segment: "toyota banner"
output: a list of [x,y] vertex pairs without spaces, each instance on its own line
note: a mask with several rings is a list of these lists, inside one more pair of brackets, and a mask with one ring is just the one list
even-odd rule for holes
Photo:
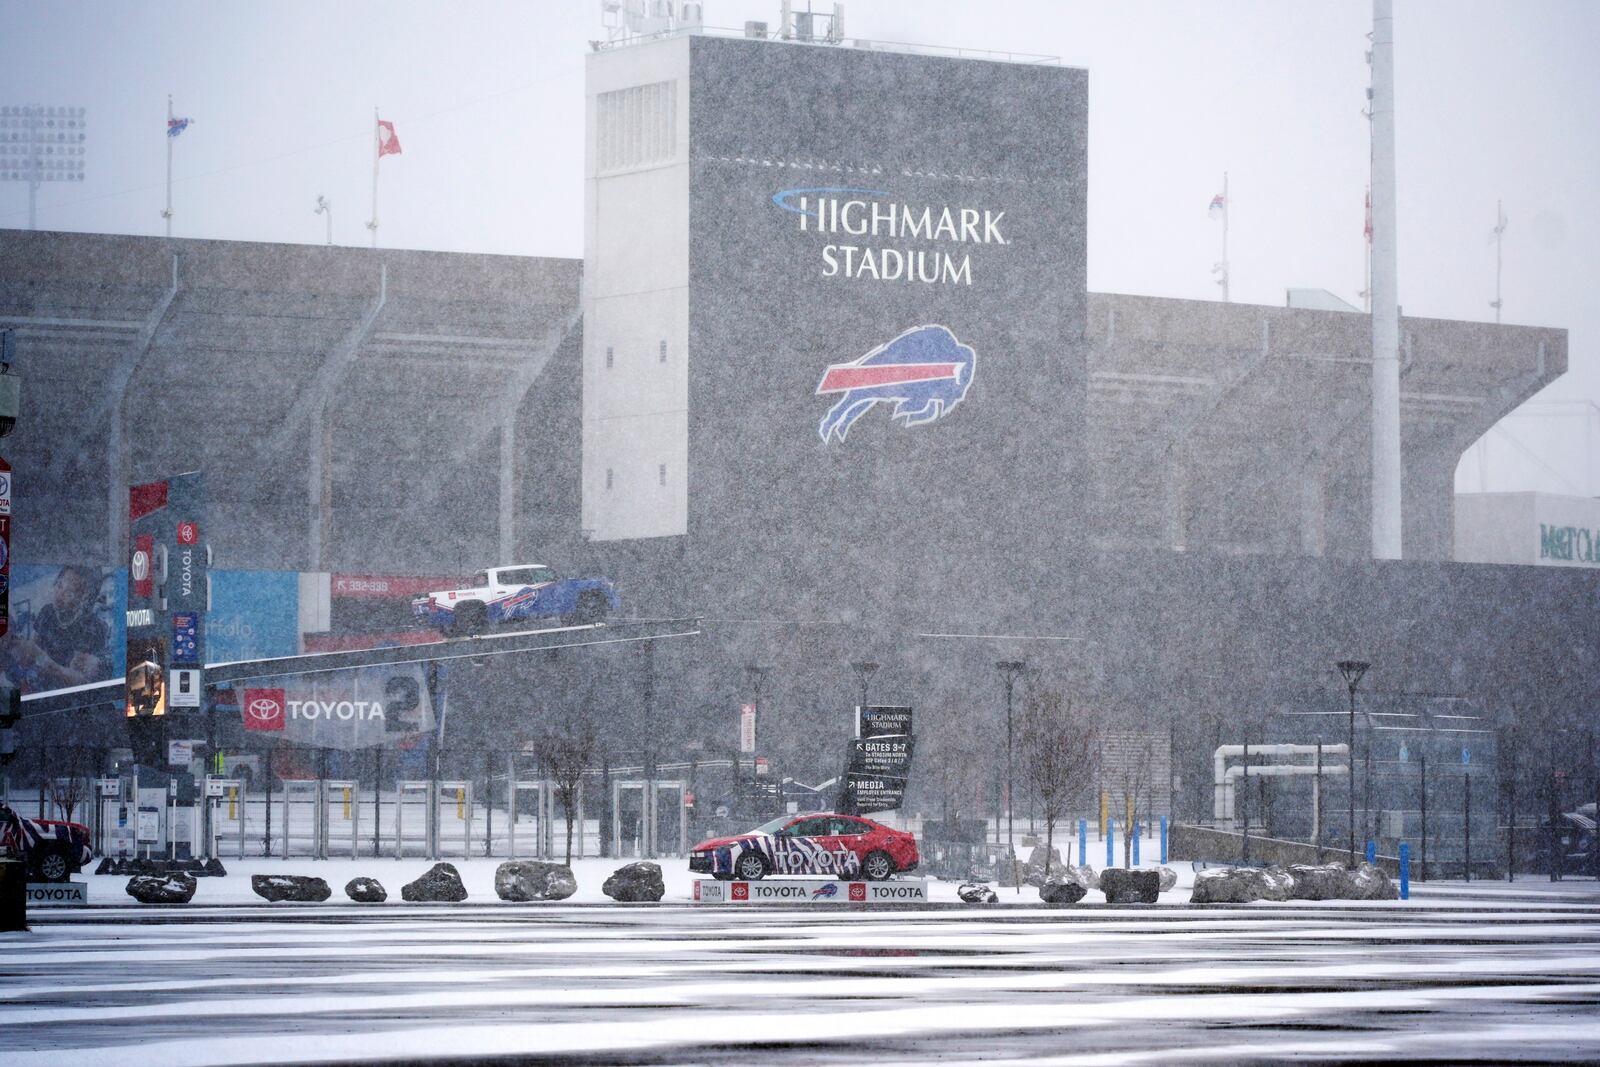
[[360,749],[398,743],[433,728],[434,718],[423,666],[415,664],[367,667],[302,675],[293,675],[252,684],[238,691],[243,726],[248,732],[302,746],[341,749]]

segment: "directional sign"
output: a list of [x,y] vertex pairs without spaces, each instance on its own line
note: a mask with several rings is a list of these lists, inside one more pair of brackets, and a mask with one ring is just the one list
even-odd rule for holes
[[852,740],[848,768],[849,773],[878,776],[889,776],[904,779],[908,775],[912,757],[914,739],[910,737],[895,736]]
[[907,780],[900,778],[851,773],[846,775],[844,786],[844,798],[845,810],[863,814],[896,809],[903,805]]

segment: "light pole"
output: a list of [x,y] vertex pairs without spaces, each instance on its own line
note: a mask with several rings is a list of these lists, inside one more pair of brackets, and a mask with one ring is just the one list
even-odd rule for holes
[[[858,738],[861,730],[861,717],[867,705],[870,679],[879,668],[877,663],[869,661],[855,661],[850,665],[857,678],[860,689],[860,702],[858,709],[856,727]],[[852,814],[858,813],[857,801],[852,794],[849,770],[848,765],[844,783],[839,795],[842,799],[840,810]]]
[[1347,686],[1349,696],[1348,737],[1347,757],[1349,766],[1349,804],[1348,845],[1350,866],[1355,866],[1354,812],[1355,774],[1355,695],[1357,687],[1371,664],[1363,661],[1346,660],[1335,663]]
[[[764,681],[770,670],[767,666],[747,665],[745,669],[752,694],[752,704],[755,710],[754,719],[755,751],[752,752],[752,782],[756,782],[757,776],[754,761],[760,746],[763,733],[760,725],[761,703],[761,695]],[[783,809],[781,778],[779,778],[778,798],[778,806],[780,815]],[[769,771],[775,772],[776,768],[769,767]]]
[[867,661],[856,661],[850,665],[856,675],[860,688],[860,707],[865,708],[868,702],[869,682],[874,673],[880,668],[878,663]]
[[323,195],[319,195],[314,210],[314,214],[326,215],[326,242],[327,246],[332,246],[332,204]]
[[1025,661],[997,661],[996,666],[1005,689],[1006,703],[1006,771],[1007,777],[1006,792],[1007,842],[1013,865],[1013,879],[1020,894],[1020,881],[1016,876],[1016,855],[1014,845],[1014,775],[1013,752],[1013,692],[1016,679],[1026,667]]

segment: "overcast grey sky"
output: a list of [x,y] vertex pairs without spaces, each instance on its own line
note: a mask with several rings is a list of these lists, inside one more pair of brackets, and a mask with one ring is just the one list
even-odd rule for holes
[[[589,40],[602,37],[598,0],[501,2],[41,3],[0,0],[0,102],[86,106],[90,123],[86,180],[40,189],[39,228],[141,234],[162,233],[166,96],[195,124],[175,143],[175,236],[320,243],[325,222],[312,211],[319,193],[333,201],[335,243],[365,245],[370,211],[372,107],[394,122],[404,154],[382,160],[381,239],[384,246],[532,255],[581,256],[583,63]],[[1090,71],[1089,283],[1092,290],[1214,300],[1220,229],[1205,208],[1230,172],[1233,300],[1281,305],[1287,286],[1323,287],[1359,305],[1368,147],[1365,96],[1371,5],[1363,0],[1078,3],[1041,0],[848,0],[848,37],[1051,54]],[[1505,321],[1568,327],[1572,369],[1541,396],[1579,414],[1600,399],[1600,209],[1600,3],[1583,0],[1396,0],[1400,298],[1407,314],[1492,320],[1495,200],[1505,200]],[[1532,457],[1504,442],[1492,452],[1487,487],[1600,493],[1599,422],[1577,416],[1523,418],[1507,422]],[[777,22],[778,0],[705,0],[708,25],[739,26],[748,18]],[[0,228],[27,225],[25,185],[0,182]],[[1478,488],[1477,467],[1465,464],[1457,485]]]

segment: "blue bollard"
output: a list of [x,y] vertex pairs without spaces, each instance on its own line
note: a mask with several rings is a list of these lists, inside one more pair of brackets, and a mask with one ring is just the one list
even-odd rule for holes
[[1409,900],[1409,873],[1410,851],[1408,843],[1402,842],[1399,846],[1399,895],[1401,900]]
[[1079,845],[1078,854],[1080,864],[1087,864],[1087,822],[1086,818],[1080,818],[1078,826]]
[[1105,843],[1106,851],[1106,868],[1114,867],[1114,856],[1115,822],[1114,818],[1107,818]]
[[1369,839],[1366,843],[1365,853],[1366,863],[1371,864],[1376,864],[1377,848],[1376,842]]
[[1134,829],[1132,843],[1132,865],[1137,868],[1141,863],[1140,855],[1140,841],[1142,830],[1141,824],[1137,821],[1133,825]]
[[1167,816],[1161,816],[1160,821],[1160,864],[1164,866],[1169,862],[1168,846],[1169,842],[1169,821]]

